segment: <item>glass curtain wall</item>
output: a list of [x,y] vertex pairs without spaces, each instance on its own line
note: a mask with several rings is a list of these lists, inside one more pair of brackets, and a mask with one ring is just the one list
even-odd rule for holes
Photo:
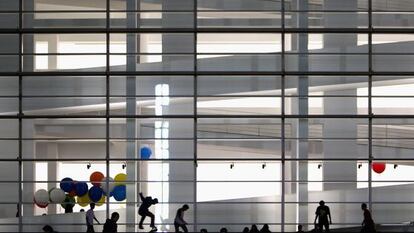
[[[302,224],[305,230],[311,230],[319,201],[323,199],[331,209],[333,223],[331,228],[359,227],[362,221],[361,202],[367,203],[377,224],[382,226],[409,223],[414,215],[413,197],[414,133],[413,75],[414,47],[414,2],[406,0],[148,0],[0,0],[0,232],[38,231],[47,223],[62,232],[84,231],[84,215],[78,211],[89,207],[76,205],[72,214],[66,214],[60,203],[51,203],[44,209],[33,203],[36,190],[58,188],[62,179],[68,176],[91,187],[90,174],[96,171],[114,179],[119,173],[128,175],[124,181],[106,180],[106,186],[125,185],[125,199],[103,198],[95,210],[101,223],[115,211],[120,212],[119,231],[139,231],[139,191],[160,201],[152,208],[158,230],[173,231],[176,210],[186,203],[191,208],[185,214],[190,231],[218,231],[222,226],[235,233],[252,224],[269,224],[271,231],[295,231],[298,224]],[[144,229],[149,230],[148,218]]]

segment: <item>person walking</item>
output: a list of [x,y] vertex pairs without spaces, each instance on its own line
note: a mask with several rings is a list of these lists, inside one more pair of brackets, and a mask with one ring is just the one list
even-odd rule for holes
[[187,227],[187,223],[184,219],[184,212],[188,210],[189,208],[190,207],[186,204],[185,203],[182,207],[177,210],[176,216],[174,222],[175,232],[178,233],[180,227],[187,233],[188,231]]
[[361,232],[368,233],[374,233],[376,232],[375,225],[374,221],[373,221],[371,213],[368,209],[366,203],[362,203],[361,206],[361,208],[363,212],[363,219]]
[[103,233],[117,233],[117,222],[119,218],[119,213],[117,212],[113,212],[110,219],[107,219],[103,227]]
[[90,209],[86,212],[86,217],[87,233],[94,233],[93,220],[95,220],[99,225],[100,223],[97,219],[94,214],[95,203],[91,203],[90,205]]

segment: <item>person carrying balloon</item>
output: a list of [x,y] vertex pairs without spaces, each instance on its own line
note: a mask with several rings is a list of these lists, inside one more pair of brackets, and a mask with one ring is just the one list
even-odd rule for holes
[[93,220],[95,220],[99,225],[100,223],[97,219],[94,214],[95,203],[91,203],[90,205],[90,209],[86,212],[86,219],[87,229],[87,233],[94,233]]
[[149,211],[149,207],[158,203],[158,199],[156,198],[152,199],[152,197],[150,196],[144,197],[142,193],[141,192],[139,193],[142,203],[139,208],[138,213],[141,217],[141,219],[139,223],[139,229],[144,229],[143,224],[144,221],[147,216],[151,218],[151,221],[150,226],[152,229],[152,231],[156,231],[157,229],[155,226],[155,217],[153,213]]

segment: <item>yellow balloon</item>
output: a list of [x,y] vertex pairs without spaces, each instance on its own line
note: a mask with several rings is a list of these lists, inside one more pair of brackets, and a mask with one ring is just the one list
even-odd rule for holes
[[96,206],[102,206],[104,203],[105,205],[106,197],[103,195],[99,201],[97,203],[96,201]]
[[115,184],[117,186],[121,185],[125,185],[125,182],[127,178],[127,175],[123,173],[121,173],[117,174],[114,178]]
[[88,193],[80,197],[78,195],[77,200],[76,202],[82,207],[85,207],[89,205],[90,201]]

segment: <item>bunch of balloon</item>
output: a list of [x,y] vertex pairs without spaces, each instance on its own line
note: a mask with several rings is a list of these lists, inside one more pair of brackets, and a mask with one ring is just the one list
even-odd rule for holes
[[63,178],[59,184],[60,188],[52,188],[48,191],[44,189],[37,190],[33,199],[36,205],[41,208],[46,208],[50,203],[59,204],[65,209],[69,205],[73,207],[76,204],[85,207],[91,203],[96,203],[97,207],[103,205],[108,197],[112,197],[113,196],[116,201],[122,201],[126,199],[126,185],[127,175],[123,173],[116,174],[115,178],[105,177],[103,173],[96,171],[91,174],[89,180],[93,186],[90,189],[85,181],[76,181],[69,177]]

